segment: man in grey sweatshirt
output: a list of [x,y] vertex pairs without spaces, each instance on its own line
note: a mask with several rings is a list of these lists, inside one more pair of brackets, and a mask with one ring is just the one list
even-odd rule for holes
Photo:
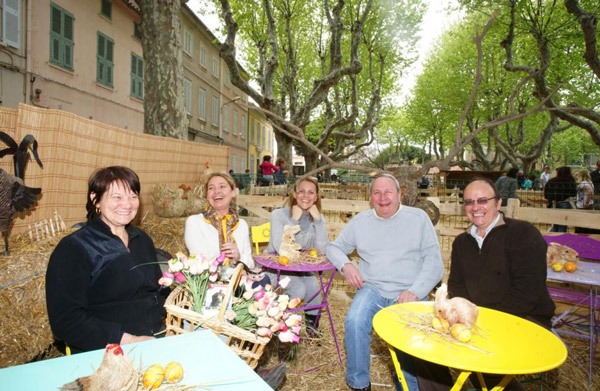
[[[406,206],[400,203],[400,187],[398,182],[391,174],[381,174],[372,182],[370,196],[373,209],[359,213],[346,226],[335,241],[328,245],[326,253],[328,258],[344,276],[349,285],[357,290],[345,320],[346,372],[346,380],[349,387],[354,390],[370,390],[370,348],[373,317],[380,308],[398,303],[423,300],[443,276],[444,268],[438,242],[434,228],[428,216],[423,210]],[[411,357],[400,353],[399,358],[409,390],[419,390]],[[351,262],[347,255],[356,250],[360,258],[358,268]]]

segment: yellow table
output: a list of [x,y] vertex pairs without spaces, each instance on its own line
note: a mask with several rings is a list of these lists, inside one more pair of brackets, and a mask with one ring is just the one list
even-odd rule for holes
[[412,313],[424,314],[433,312],[433,302],[411,302],[391,306],[381,310],[374,316],[373,325],[378,335],[390,345],[390,350],[399,379],[404,389],[408,390],[393,348],[397,349],[424,360],[457,369],[461,372],[451,391],[460,390],[471,373],[475,372],[484,386],[481,373],[499,374],[506,375],[494,390],[503,390],[515,375],[544,372],[560,366],[567,359],[567,351],[562,341],[551,332],[536,324],[518,317],[503,312],[481,307],[476,325],[477,329],[467,347],[445,341],[441,336],[434,334],[427,335],[402,322]]

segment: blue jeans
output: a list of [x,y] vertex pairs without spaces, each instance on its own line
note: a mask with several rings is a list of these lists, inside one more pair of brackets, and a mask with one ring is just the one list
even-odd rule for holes
[[[371,335],[373,327],[372,322],[375,315],[381,308],[395,304],[395,299],[388,299],[383,297],[372,287],[366,285],[361,289],[357,290],[345,320],[346,371],[346,381],[349,386],[357,389],[368,387],[370,383],[370,371]],[[413,367],[411,357],[401,352],[397,352],[401,368],[410,391],[418,391],[417,377],[410,371]]]
[[[560,202],[556,202],[556,208],[563,209],[572,209],[572,205],[567,201],[558,201]],[[550,230],[550,232],[567,232],[567,226],[563,225],[553,225]]]

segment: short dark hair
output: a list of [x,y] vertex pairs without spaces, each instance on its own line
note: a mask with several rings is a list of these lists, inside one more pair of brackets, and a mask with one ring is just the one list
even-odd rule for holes
[[[117,182],[128,188],[136,194],[139,195],[140,191],[140,183],[138,175],[132,169],[122,166],[111,166],[104,168],[98,169],[92,173],[88,181],[87,204],[86,202],[87,217],[88,221],[98,214],[96,210],[96,204],[101,201],[104,194],[114,182]],[[93,202],[91,196],[92,193],[96,194]]]
[[266,155],[263,157],[263,161],[269,161],[271,160],[271,156],[270,155]]
[[493,190],[495,199],[498,200],[501,198],[499,193],[493,181],[489,179],[489,178],[481,176],[475,176],[465,187],[463,193],[463,198],[467,188],[473,183],[479,181],[483,182],[489,185],[489,187]]
[[519,168],[515,167],[513,167],[507,172],[506,176],[508,177],[517,178],[519,172]]

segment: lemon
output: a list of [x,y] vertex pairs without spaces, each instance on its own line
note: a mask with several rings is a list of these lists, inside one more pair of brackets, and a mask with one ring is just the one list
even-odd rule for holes
[[560,272],[563,268],[562,264],[559,262],[553,262],[551,265],[552,270],[556,272]]
[[318,256],[318,252],[315,248],[311,248],[308,253],[310,257],[315,258]]
[[289,263],[289,258],[285,256],[280,256],[278,259],[278,263],[282,265],[288,265]]
[[466,342],[470,341],[472,334],[470,330],[463,324],[457,323],[451,327],[451,333],[454,338],[462,342]]
[[158,364],[153,364],[144,372],[143,379],[143,383],[144,389],[149,390],[155,389],[159,387],[162,383],[164,379],[164,371],[162,365]]
[[165,381],[171,383],[176,383],[180,381],[183,377],[183,368],[181,364],[177,362],[169,362],[165,367],[164,373]]

